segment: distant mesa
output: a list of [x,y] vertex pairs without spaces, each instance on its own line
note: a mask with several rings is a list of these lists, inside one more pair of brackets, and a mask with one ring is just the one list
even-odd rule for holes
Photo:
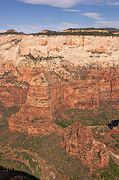
[[20,34],[26,34],[24,32],[20,32]]
[[110,33],[115,35],[119,35],[119,33],[118,29],[112,28],[95,28],[91,27],[93,28],[70,28],[63,30],[60,32],[49,30],[45,30],[41,31],[41,33],[48,34],[64,33],[72,33],[70,34],[75,33],[85,33],[83,34],[88,33],[90,34],[91,32],[91,34],[94,33],[98,34],[96,33],[101,33],[106,35]]
[[[67,35],[65,34],[72,35],[93,35],[106,36],[110,35],[108,36],[119,36],[119,29],[113,28],[98,28],[91,27],[87,28],[69,28],[61,31],[47,30],[47,29],[40,31],[36,33],[31,33],[29,34],[36,35],[41,35],[39,34],[44,35],[42,34],[49,35]],[[22,34],[22,35],[27,33],[21,32],[17,32],[19,31],[12,29],[8,29],[10,30],[6,30],[6,32],[0,34]]]
[[117,35],[119,35],[119,32],[112,32],[112,34]]
[[48,30],[45,30],[41,31],[41,33],[56,33],[56,31]]
[[19,33],[15,30],[12,29],[8,30],[5,32],[10,33]]
[[6,33],[10,34],[8,33],[13,34],[15,34],[13,33],[18,34],[26,34],[23,32],[19,32],[13,29],[9,29],[11,30],[7,30]]
[[110,31],[103,29],[87,28],[83,29],[84,28],[70,28],[62,31],[63,32],[94,32],[107,33]]
[[48,33],[52,31],[50,30],[45,30],[41,31],[41,33]]

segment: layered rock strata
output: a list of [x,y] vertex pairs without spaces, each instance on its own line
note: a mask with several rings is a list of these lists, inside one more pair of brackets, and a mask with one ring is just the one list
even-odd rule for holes
[[[67,61],[74,64],[76,66],[95,65],[95,66],[99,65],[103,66],[107,66],[109,65],[114,66],[119,64],[118,60],[119,48],[119,37],[105,36],[78,36],[72,35],[56,36],[38,35],[40,36],[30,35],[0,35],[0,63],[4,63],[9,61],[13,61],[16,65],[24,63],[22,62],[24,61],[25,62],[27,56],[31,55],[32,60],[34,60],[34,64],[32,61],[32,66],[38,66],[40,65],[39,61],[46,58],[48,60],[47,61],[58,58],[58,57],[63,58]],[[42,64],[46,64],[49,62],[45,62]],[[30,60],[29,63],[30,65]],[[58,60],[57,63],[58,65]]]
[[48,135],[54,132],[58,132],[63,136],[65,149],[71,155],[81,159],[82,163],[88,166],[92,170],[103,167],[108,165],[109,159],[106,148],[103,144],[95,141],[91,132],[87,128],[87,127],[80,124],[75,124],[71,127],[67,127],[65,131],[60,127],[54,123],[57,116],[66,110],[72,108],[76,109],[85,108],[89,109],[99,107],[111,101],[116,104],[119,99],[119,37],[79,36],[53,36],[39,35],[41,36],[26,35],[20,34],[22,35],[0,35],[0,101],[7,107],[17,106],[21,109],[17,113],[12,115],[8,120],[9,128],[13,131],[25,132],[32,135]]
[[[51,122],[53,122],[57,116],[67,109],[74,108],[80,109],[81,108],[87,108],[89,109],[101,106],[105,103],[112,101],[116,104],[119,99],[119,62],[118,58],[119,50],[119,37],[71,36],[50,36],[42,35],[38,36],[28,35],[1,35],[0,38],[0,99],[4,104],[4,105],[9,107],[14,106],[19,106],[20,108],[19,112],[13,115],[9,119],[9,125],[10,129],[22,132],[24,131],[31,134],[49,134],[51,128]],[[53,126],[53,131],[57,128]],[[50,128],[45,130],[46,126]]]
[[36,69],[29,67],[24,68],[12,65],[12,69],[5,69],[6,65],[5,65],[0,77],[0,99],[7,107],[14,106],[20,106],[20,111],[16,114],[12,115],[9,119],[9,125],[11,129],[19,130],[24,129],[24,131],[28,132],[28,129],[26,125],[31,124],[31,126],[36,126],[36,124],[41,124],[45,122],[52,122],[56,117],[67,109],[76,108],[78,109],[83,108],[87,108],[89,109],[102,106],[104,103],[108,103],[111,101],[115,102],[115,106],[119,98],[119,74],[118,68],[112,68],[90,69],[77,68],[73,73],[72,71],[73,67],[68,65],[66,70],[63,63],[62,69],[56,71],[47,71],[43,69]]

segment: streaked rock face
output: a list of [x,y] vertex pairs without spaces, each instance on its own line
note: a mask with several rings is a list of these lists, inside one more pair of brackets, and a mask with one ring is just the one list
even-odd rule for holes
[[11,116],[8,120],[9,128],[13,131],[25,132],[32,135],[48,135],[54,132],[60,133],[63,137],[66,150],[71,156],[75,156],[81,159],[82,163],[88,166],[92,170],[103,167],[108,165],[109,159],[106,148],[103,144],[96,142],[93,138],[92,132],[87,129],[87,127],[80,124],[75,124],[71,127],[66,128],[65,131],[60,127],[53,123],[57,116],[67,109],[76,108],[76,109],[85,108],[90,109],[102,106],[105,103],[112,101],[116,104],[119,99],[119,37],[79,36],[50,36],[42,35],[38,36],[28,35],[0,35],[0,101],[3,102],[6,107],[19,106],[20,108],[19,112]]
[[[99,65],[104,66],[111,65],[111,66],[119,64],[118,60],[119,48],[119,37],[103,36],[75,36],[71,35],[63,36],[51,36],[41,35],[37,36],[29,35],[1,35],[0,38],[0,63],[11,61],[18,65],[23,63],[22,62],[27,58],[25,57],[31,54],[34,61],[41,58],[47,58],[51,57],[52,58],[61,57],[65,60],[69,62],[74,64],[76,66],[95,65]],[[35,63],[32,63],[33,66],[34,64],[39,66],[39,62]]]
[[[119,37],[79,36],[50,36],[42,35],[38,36],[28,35],[1,35],[0,38],[0,100],[7,106],[20,106],[20,111],[9,118],[9,127],[13,130],[24,131],[32,134],[39,133],[39,126],[42,127],[43,123],[50,123],[60,114],[66,109],[75,108],[86,108],[91,109],[102,105],[111,101],[115,102],[119,100],[119,62],[118,58],[119,50]],[[41,128],[40,133],[44,133]]]

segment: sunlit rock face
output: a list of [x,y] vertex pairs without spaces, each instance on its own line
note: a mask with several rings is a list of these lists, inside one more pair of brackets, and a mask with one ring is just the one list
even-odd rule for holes
[[87,127],[78,123],[76,125],[76,123],[71,127],[72,126],[67,127],[64,134],[63,135],[64,143],[67,154],[68,153],[72,156],[77,156],[75,157],[80,158],[83,164],[88,166],[92,171],[98,169],[96,168],[101,168],[107,166],[108,166],[109,160],[109,158],[106,146],[103,144],[98,142],[93,139],[93,134],[91,131],[87,129]]
[[84,108],[90,109],[102,106],[105,103],[112,101],[116,103],[119,99],[119,63],[118,59],[119,49],[119,37],[81,36],[50,36],[42,35],[38,36],[28,35],[1,35],[0,38],[0,101],[2,101],[6,107],[19,106],[20,108],[19,112],[12,115],[9,119],[9,128],[12,130],[16,130],[20,132],[26,132],[30,134],[49,134],[57,129],[52,123],[56,118],[60,114],[66,109],[75,108],[79,109]]
[[47,58],[47,61],[51,56],[51,59],[61,57],[65,60],[69,62],[74,64],[75,66],[94,65],[98,65],[105,66],[109,65],[113,66],[114,65],[118,65],[119,43],[119,37],[115,36],[82,36],[69,35],[59,36],[53,36],[41,35],[37,36],[31,35],[1,35],[0,38],[0,62],[3,63],[10,61],[12,61],[17,65],[25,63],[26,57],[26,56],[30,55],[31,59],[35,61],[31,64],[29,60],[29,64],[33,66],[35,62],[36,61],[37,61],[36,65],[38,66],[40,64],[37,60],[38,57],[38,59]]

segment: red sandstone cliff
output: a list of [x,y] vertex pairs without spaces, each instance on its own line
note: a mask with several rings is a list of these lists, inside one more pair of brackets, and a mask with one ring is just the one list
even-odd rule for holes
[[56,117],[64,111],[64,110],[72,108],[76,109],[85,108],[89,109],[93,108],[100,107],[104,104],[112,101],[116,104],[119,99],[119,63],[118,58],[119,48],[119,42],[118,37],[100,37],[66,36],[53,36],[49,37],[45,36],[5,35],[0,37],[0,100],[6,107],[19,106],[20,108],[19,112],[11,116],[8,120],[9,128],[14,131],[25,132],[34,135],[40,134],[41,135],[48,135],[56,131],[63,135],[66,150],[71,156],[75,156],[81,159],[82,163],[88,165],[93,170],[95,166],[100,167],[107,166],[109,160],[107,154],[106,148],[101,144],[95,141],[94,140],[91,132],[86,127],[75,123],[73,127],[68,127],[65,132],[57,125],[53,123]]
[[106,147],[105,145],[95,141],[93,138],[93,135],[91,131],[86,128],[88,127],[82,125],[78,123],[77,125],[76,123],[71,127],[67,127],[63,136],[64,140],[65,148],[67,153],[68,153],[72,156],[77,156],[75,157],[80,158],[83,164],[88,166],[92,170],[96,170],[94,169],[105,167],[103,166],[108,166],[109,160],[109,158]]
[[105,103],[112,101],[116,103],[119,98],[119,72],[118,67],[112,68],[109,67],[105,68],[88,69],[79,68],[75,68],[71,65],[66,66],[66,62],[62,62],[62,69],[57,69],[57,73],[54,71],[48,71],[44,69],[36,69],[28,66],[24,70],[24,67],[17,67],[11,63],[1,66],[0,87],[0,99],[7,107],[14,106],[20,106],[20,111],[16,114],[9,118],[9,125],[11,129],[16,129],[21,131],[22,127],[28,133],[28,127],[23,127],[29,124],[29,126],[38,126],[35,124],[40,124],[43,122],[51,122],[60,114],[66,109],[75,108],[79,109],[82,108],[87,108],[89,109],[102,106]]
[[[14,130],[29,132],[35,134],[39,126],[43,125],[43,122],[46,123],[52,122],[56,117],[66,109],[75,108],[93,108],[101,106],[105,103],[112,101],[116,103],[119,99],[119,63],[117,57],[119,49],[118,50],[119,44],[118,37],[113,37],[66,36],[50,36],[42,35],[44,36],[22,35],[0,35],[0,100],[7,106],[20,106],[20,111],[9,118],[9,127]],[[31,132],[28,127],[33,127]]]

